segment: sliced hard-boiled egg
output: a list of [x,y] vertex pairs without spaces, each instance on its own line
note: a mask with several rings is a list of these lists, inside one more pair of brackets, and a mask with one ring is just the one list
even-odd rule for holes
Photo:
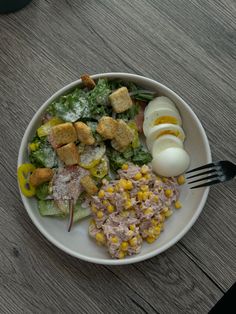
[[168,124],[163,124],[157,125],[151,128],[148,134],[146,142],[149,151],[152,151],[152,146],[153,148],[154,141],[163,135],[173,135],[180,139],[183,142],[185,139],[185,134],[183,130],[179,125],[172,124],[166,123]]
[[166,123],[181,125],[182,125],[182,121],[180,116],[178,112],[175,109],[171,108],[158,108],[154,110],[156,111],[149,112],[149,113],[145,115],[145,117],[143,125],[143,130],[145,135],[147,136],[149,132],[149,131],[153,126]]
[[151,153],[154,159],[159,153],[168,148],[172,147],[183,148],[183,142],[177,137],[173,135],[162,135],[162,136],[155,140],[153,144]]
[[177,176],[185,172],[189,165],[190,161],[189,155],[188,154],[184,149],[175,147],[171,147],[173,148],[168,148],[159,153],[156,157],[153,158],[152,163],[152,168],[155,173],[159,175],[168,177]]
[[178,114],[178,111],[173,101],[167,97],[163,96],[160,96],[153,99],[153,100],[149,102],[145,109],[144,114],[145,117],[151,113],[152,112],[159,108],[172,109],[176,111]]

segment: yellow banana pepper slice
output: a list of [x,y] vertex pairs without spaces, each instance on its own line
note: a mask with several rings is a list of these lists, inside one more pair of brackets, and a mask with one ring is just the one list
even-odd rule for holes
[[107,176],[108,170],[108,163],[106,159],[104,158],[102,158],[99,164],[98,164],[94,167],[90,169],[90,171],[91,175],[98,178],[103,178],[106,174]]
[[36,191],[34,187],[30,184],[29,179],[29,178],[31,174],[35,168],[32,164],[29,164],[25,163],[18,167],[17,174],[19,184],[21,191],[25,197],[30,197],[34,196]]
[[85,146],[83,151],[80,155],[80,160],[79,165],[84,168],[86,169],[90,169],[94,167],[98,164],[105,153],[106,148],[105,144],[101,143],[98,145],[87,145]]
[[134,121],[130,121],[128,124],[131,129],[134,130],[134,136],[133,140],[131,144],[133,148],[136,148],[140,146],[139,136],[137,126],[135,122]]

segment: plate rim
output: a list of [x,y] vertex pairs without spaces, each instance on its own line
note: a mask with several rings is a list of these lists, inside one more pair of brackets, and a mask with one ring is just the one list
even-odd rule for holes
[[[33,215],[30,207],[27,203],[27,199],[21,192],[18,180],[17,181],[19,190],[23,204],[28,214],[36,228],[39,230],[44,237],[59,249],[72,256],[91,263],[106,265],[112,265],[116,266],[135,263],[147,260],[162,253],[177,243],[192,227],[198,218],[202,211],[206,202],[210,188],[205,186],[201,200],[192,218],[184,228],[173,238],[161,247],[143,255],[134,255],[124,259],[118,259],[92,258],[74,251],[65,246],[48,233],[44,227],[39,223],[37,221]],[[195,113],[187,103],[176,93],[168,87],[161,83],[153,79],[148,78],[144,76],[125,72],[108,72],[106,73],[99,73],[90,76],[94,79],[108,77],[109,79],[114,78],[121,78],[121,77],[133,79],[142,79],[148,82],[155,84],[172,95],[185,105],[194,117],[202,134],[207,156],[206,157],[208,163],[212,162],[211,150],[206,133],[200,121]],[[79,79],[70,83],[58,90],[41,105],[32,118],[25,131],[21,142],[18,155],[17,168],[23,163],[23,158],[24,152],[23,148],[27,139],[31,129],[34,125],[38,118],[45,110],[48,105],[55,99],[62,94],[80,84],[83,80]]]

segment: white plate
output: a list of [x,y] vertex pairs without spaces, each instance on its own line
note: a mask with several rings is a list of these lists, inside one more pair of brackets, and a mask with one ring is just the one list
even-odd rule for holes
[[[139,262],[157,255],[166,250],[180,240],[193,225],[201,212],[208,196],[209,188],[203,188],[191,190],[186,185],[182,189],[180,199],[183,205],[181,209],[175,211],[173,215],[165,222],[165,228],[156,242],[152,244],[144,244],[140,253],[120,260],[112,259],[107,253],[105,248],[97,246],[94,241],[88,235],[88,227],[89,219],[85,219],[78,224],[74,225],[70,233],[67,232],[67,221],[51,218],[40,217],[37,207],[37,202],[35,198],[27,198],[21,195],[24,205],[30,217],[35,225],[46,238],[56,246],[65,252],[71,255],[86,261],[102,264],[117,265]],[[114,79],[118,78],[127,81],[131,81],[148,90],[155,91],[159,94],[171,98],[176,105],[181,115],[186,136],[185,147],[191,158],[191,168],[211,162],[211,154],[209,144],[204,130],[198,118],[184,100],[168,88],[154,80],[133,74],[119,73],[105,73],[92,76],[94,80],[103,77],[110,79]],[[57,92],[45,102],[33,117],[26,130],[21,143],[18,159],[18,166],[28,161],[27,152],[27,145],[33,137],[37,128],[40,124],[44,112],[48,105],[55,99],[81,83],[81,79],[68,85]]]

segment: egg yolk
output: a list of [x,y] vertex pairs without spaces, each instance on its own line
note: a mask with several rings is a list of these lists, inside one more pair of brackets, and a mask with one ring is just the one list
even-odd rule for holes
[[180,133],[180,132],[176,130],[177,131],[170,130],[167,130],[160,132],[158,136],[156,137],[158,138],[163,135],[173,135],[177,137],[179,137]]
[[167,123],[174,124],[178,124],[178,120],[175,117],[171,116],[162,116],[158,118],[154,121],[154,125],[157,125]]

